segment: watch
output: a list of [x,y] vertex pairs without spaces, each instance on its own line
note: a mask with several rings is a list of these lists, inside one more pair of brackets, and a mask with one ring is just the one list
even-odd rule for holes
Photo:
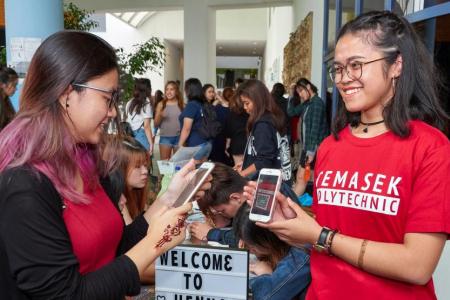
[[336,230],[333,230],[327,227],[323,227],[320,233],[319,237],[317,241],[313,246],[314,249],[319,252],[325,252],[331,255],[331,251],[330,250],[332,241],[334,236],[337,232]]

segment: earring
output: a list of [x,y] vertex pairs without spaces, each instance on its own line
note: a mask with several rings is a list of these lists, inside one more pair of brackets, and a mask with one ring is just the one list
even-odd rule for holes
[[395,95],[396,87],[396,78],[394,77],[392,77],[392,85],[393,95]]

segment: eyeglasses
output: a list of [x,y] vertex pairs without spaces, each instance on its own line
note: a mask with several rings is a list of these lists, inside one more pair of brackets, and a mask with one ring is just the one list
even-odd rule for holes
[[119,91],[117,90],[108,90],[100,88],[87,85],[83,84],[74,83],[72,86],[76,86],[82,88],[86,88],[102,92],[106,93],[111,94],[111,97],[110,97],[107,102],[109,110],[110,109],[114,106],[114,107],[117,106],[119,99]]
[[329,72],[330,77],[332,81],[336,84],[340,83],[342,81],[344,74],[344,69],[346,72],[347,76],[353,80],[359,80],[362,76],[362,70],[363,66],[368,64],[382,60],[388,58],[388,56],[366,62],[361,62],[357,61],[348,63],[348,64],[343,66],[339,65],[337,65],[330,67]]
[[212,207],[209,207],[210,210],[213,215],[223,215],[224,211],[225,210],[217,210]]

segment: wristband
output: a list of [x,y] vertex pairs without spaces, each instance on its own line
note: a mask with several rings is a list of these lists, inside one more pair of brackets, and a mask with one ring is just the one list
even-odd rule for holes
[[325,250],[328,254],[329,250],[329,246],[327,242],[329,234],[333,231],[329,228],[325,227],[323,227],[320,233],[319,237],[317,241],[313,246],[315,250],[319,252],[324,252]]
[[331,251],[331,247],[333,239],[335,235],[338,231],[337,230],[333,230],[327,227],[323,227],[317,241],[313,246],[314,249],[319,252],[325,252],[330,255],[332,255]]

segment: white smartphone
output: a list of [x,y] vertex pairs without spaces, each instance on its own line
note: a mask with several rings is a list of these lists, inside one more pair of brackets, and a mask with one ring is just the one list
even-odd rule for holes
[[278,191],[280,187],[281,181],[281,171],[278,169],[267,169],[263,168],[260,172],[258,177],[257,186],[252,206],[250,212],[249,219],[253,221],[257,221],[265,223],[269,222],[272,216],[273,211],[275,204],[275,196]]
[[172,206],[174,207],[178,207],[190,201],[201,186],[211,172],[214,168],[214,163],[210,162],[203,162],[200,166],[195,172],[194,176],[191,179]]

